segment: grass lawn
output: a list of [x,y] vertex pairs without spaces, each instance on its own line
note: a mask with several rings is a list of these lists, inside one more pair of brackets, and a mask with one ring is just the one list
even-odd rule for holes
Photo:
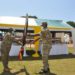
[[[31,60],[26,59],[22,61],[14,60],[10,60],[9,63],[9,67],[12,68],[9,74],[4,74],[3,71],[3,67],[1,61],[0,62],[0,75],[43,75],[45,74],[40,74],[38,73],[42,67],[42,63],[41,59],[33,60],[29,59]],[[53,75],[75,75],[75,56],[72,57],[68,56],[70,57],[63,56],[65,57],[61,56],[62,57],[58,56],[58,60],[57,58],[52,59],[51,57],[49,60],[49,65],[51,73],[53,73]],[[49,75],[47,74],[46,74],[44,75]]]
[[[10,74],[7,75],[41,75],[39,74],[38,73],[42,67],[42,61],[40,60],[29,60],[17,61],[13,60],[15,61],[9,61],[9,65],[12,69]],[[75,58],[64,58],[62,59],[50,59],[49,62],[50,65],[49,66],[52,74],[53,73],[56,75],[75,75]],[[0,75],[5,75],[3,74],[2,73],[3,67],[1,63],[1,60],[0,62]]]

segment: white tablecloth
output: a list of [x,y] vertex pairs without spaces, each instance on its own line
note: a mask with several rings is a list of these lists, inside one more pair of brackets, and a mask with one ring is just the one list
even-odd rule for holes
[[[67,44],[53,44],[50,52],[49,55],[57,55],[68,54],[68,49]],[[42,47],[40,48],[41,50],[41,55],[42,53]]]
[[[49,54],[50,55],[55,55],[68,54],[68,48],[66,44],[54,44],[53,43],[52,48]],[[16,45],[12,45],[9,55],[12,56],[18,56],[19,51],[21,46],[19,45],[20,46]],[[40,45],[40,50],[42,54],[42,47]],[[27,52],[24,52],[24,56],[27,56],[26,53]],[[25,50],[24,49],[24,51],[25,51]],[[0,53],[0,55],[1,55],[1,54]]]

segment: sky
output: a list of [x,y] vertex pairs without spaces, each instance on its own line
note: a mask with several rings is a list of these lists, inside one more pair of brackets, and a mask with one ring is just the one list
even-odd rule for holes
[[58,20],[71,21],[75,21],[75,0],[0,0],[0,16],[15,16],[16,17],[23,16],[27,15],[25,14],[28,13],[28,15],[36,16],[41,19],[45,19]]

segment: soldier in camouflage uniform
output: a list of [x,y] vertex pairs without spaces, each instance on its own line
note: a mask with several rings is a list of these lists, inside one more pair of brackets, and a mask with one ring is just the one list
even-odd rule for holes
[[[41,39],[42,41],[42,56],[43,64],[43,68],[41,72],[39,73],[47,73],[49,70],[48,57],[50,50],[52,47],[52,38],[51,33],[47,27],[47,22],[43,22],[41,26],[42,26],[40,34],[36,34],[33,36],[40,36],[40,38],[37,38],[38,40]],[[36,41],[33,41],[34,44]]]
[[43,22],[41,26],[43,27],[41,30],[40,37],[42,40],[42,54],[43,66],[44,70],[43,68],[43,72],[45,72],[45,73],[49,71],[48,56],[50,51],[50,50],[52,47],[52,37],[50,32],[48,28],[47,27],[47,23],[45,22]]
[[8,66],[8,62],[9,54],[11,47],[13,41],[18,42],[19,42],[19,39],[15,38],[13,34],[12,33],[13,29],[11,28],[10,27],[8,31],[10,31],[6,33],[1,44],[1,49],[0,47],[2,61],[4,69],[4,71],[9,71],[10,70]]

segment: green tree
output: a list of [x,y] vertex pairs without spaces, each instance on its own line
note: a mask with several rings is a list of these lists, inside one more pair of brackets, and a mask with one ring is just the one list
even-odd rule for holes
[[68,21],[67,24],[68,24],[75,28],[75,22],[71,21]]

